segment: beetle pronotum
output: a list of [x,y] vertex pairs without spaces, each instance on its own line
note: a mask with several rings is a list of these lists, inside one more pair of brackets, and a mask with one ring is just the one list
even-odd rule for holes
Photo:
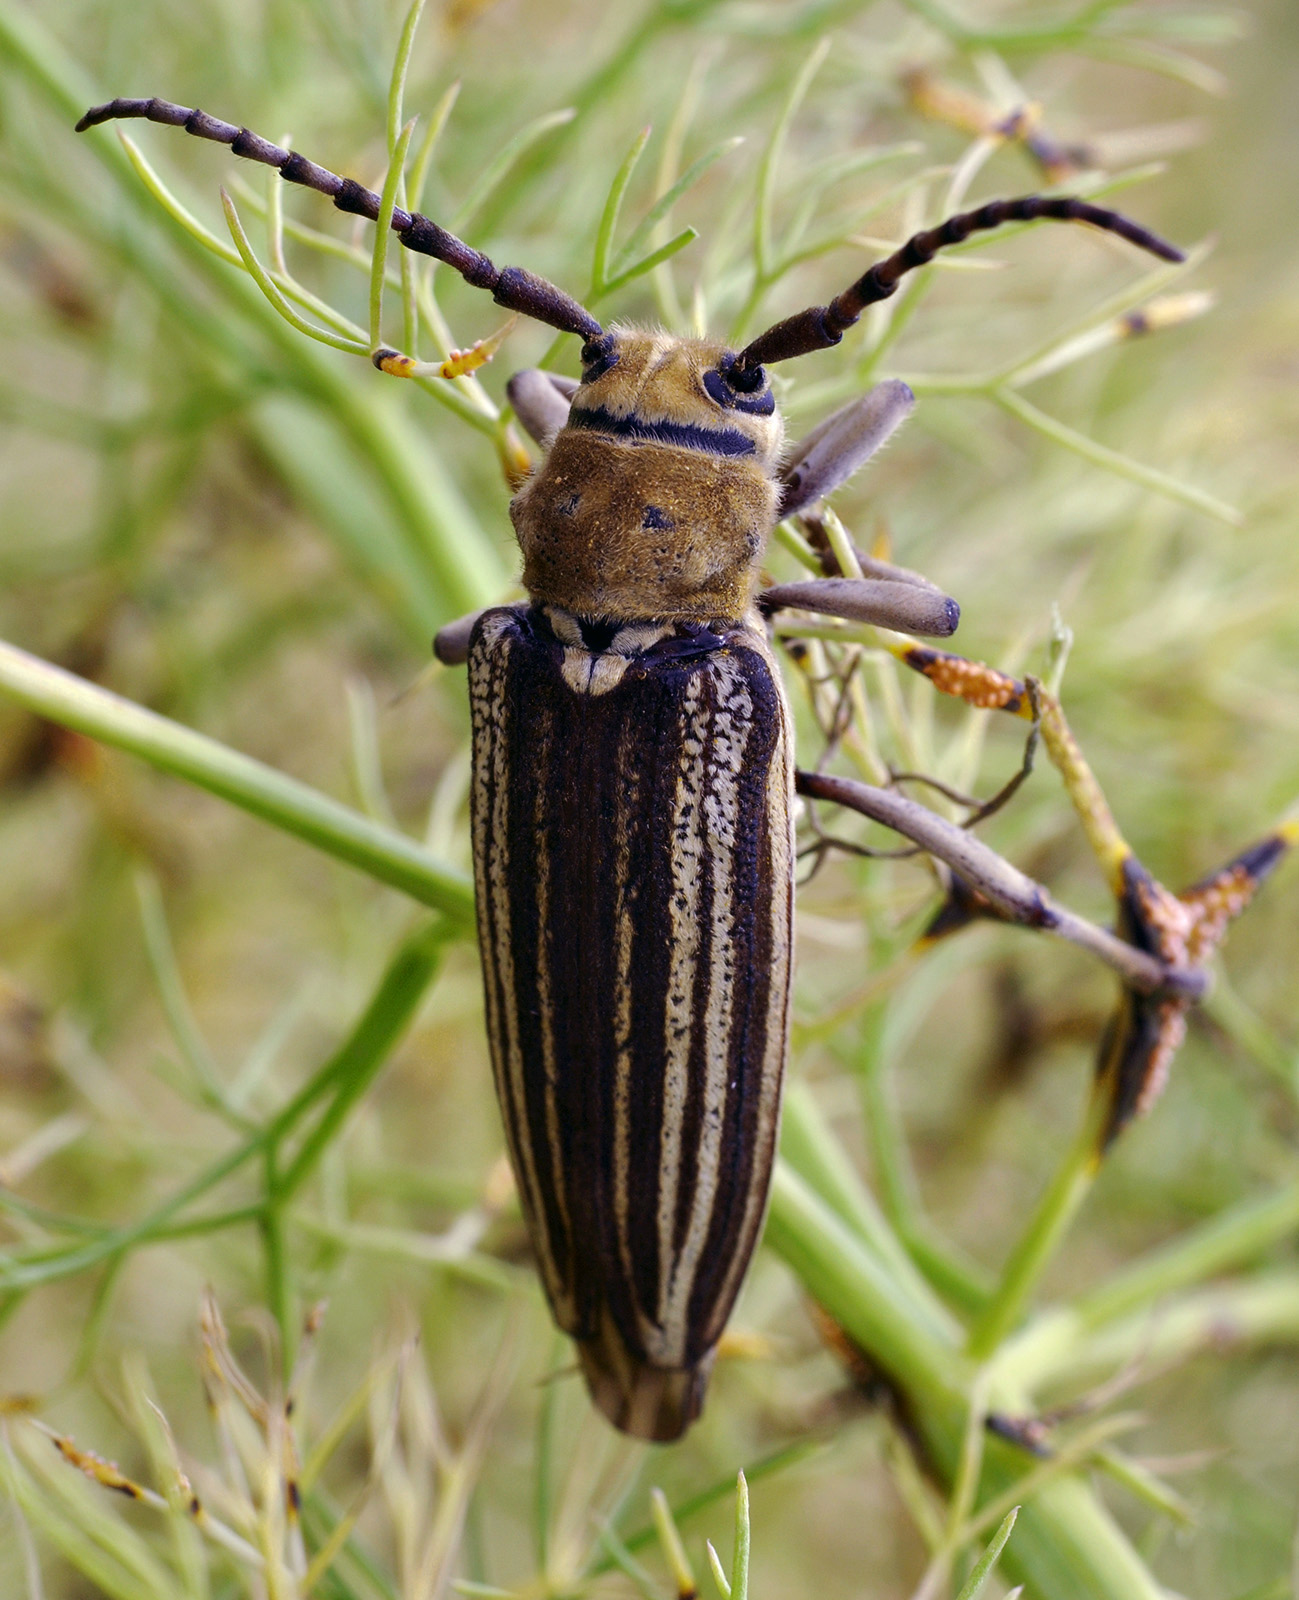
[[[425,216],[394,209],[391,223],[402,244],[446,263],[502,305],[582,339],[580,384],[535,371],[511,379],[509,399],[545,457],[510,505],[529,599],[448,626],[435,645],[444,662],[468,661],[473,730],[472,829],[490,1051],[510,1155],[546,1293],[558,1323],[573,1337],[594,1401],[618,1428],[649,1439],[674,1439],[699,1412],[712,1358],[762,1227],[777,1133],[790,986],[794,767],[789,717],[764,618],[787,606],[941,637],[956,627],[957,607],[930,584],[881,563],[871,577],[837,577],[759,591],[759,565],[774,525],[844,482],[906,417],[914,401],[904,384],[886,382],[834,415],[783,457],[783,425],[764,367],[836,344],[868,305],[891,296],[903,275],[975,232],[1035,219],[1090,223],[1170,261],[1181,253],[1123,216],[1072,198],[1032,196],[988,203],[917,235],[830,301],[780,321],[736,352],[718,341],[604,326],[560,288],[520,268],[502,268]],[[118,99],[87,112],[77,128],[139,116],[215,141],[333,199],[338,209],[378,220],[380,196],[229,122],[160,100]],[[1130,952],[1149,989],[1159,982],[1161,956]]]

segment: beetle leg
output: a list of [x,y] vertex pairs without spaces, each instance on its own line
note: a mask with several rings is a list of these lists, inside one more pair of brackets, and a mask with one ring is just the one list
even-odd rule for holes
[[[1002,710],[1040,723],[1041,739],[1061,776],[1087,837],[1117,900],[1117,932],[1130,947],[1151,954],[1171,974],[1194,977],[1220,944],[1230,921],[1240,914],[1289,848],[1299,842],[1299,818],[1290,817],[1219,870],[1177,895],[1148,873],[1124,838],[1056,697],[1031,681],[1023,682],[988,666],[927,647],[904,643],[886,644],[901,661],[930,679],[938,689],[979,707]],[[1185,1032],[1186,1012],[1196,996],[1189,990],[1151,991],[1118,968],[1124,981],[1119,1006],[1105,1034],[1097,1066],[1097,1089],[1108,1102],[1098,1148],[1105,1150],[1132,1119],[1147,1110],[1160,1093]],[[946,856],[957,875],[948,900],[926,932],[930,941],[981,915],[1008,916],[989,891],[990,881],[970,874]]]
[[935,588],[892,578],[851,578],[831,577],[770,586],[759,596],[759,606],[767,615],[778,609],[797,609],[927,636],[948,637],[956,630],[960,615],[958,603]]
[[467,662],[471,634],[474,626],[487,608],[479,610],[462,616],[443,626],[436,634],[433,641],[433,652],[436,660],[447,666],[463,666]]
[[909,387],[899,380],[887,380],[826,418],[794,447],[794,454],[781,472],[784,487],[777,515],[782,519],[802,510],[844,483],[879,450],[914,409],[915,399]]
[[506,395],[521,425],[532,440],[544,450],[548,450],[556,435],[568,420],[570,401],[578,386],[576,380],[539,369],[525,369],[512,375],[506,386]]
[[1046,888],[1025,875],[971,833],[896,791],[835,775],[798,770],[795,775],[795,792],[807,798],[844,805],[896,831],[945,864],[976,894],[984,914],[1012,923],[1049,931],[1089,950],[1121,975],[1126,985],[1143,994],[1197,998],[1204,988],[1203,973],[1181,966],[1173,966],[1162,957],[1121,938],[1058,905]]

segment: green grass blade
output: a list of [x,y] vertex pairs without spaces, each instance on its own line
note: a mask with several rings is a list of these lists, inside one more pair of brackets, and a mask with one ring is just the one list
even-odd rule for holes
[[698,231],[692,227],[686,227],[668,241],[608,281],[599,291],[592,294],[589,298],[592,303],[647,273],[677,254],[698,236]]
[[271,1199],[279,1206],[302,1185],[389,1057],[437,975],[447,943],[455,936],[454,927],[437,919],[422,928],[399,948],[360,1020],[325,1069],[330,1082],[336,1085],[334,1097],[301,1145],[289,1166],[278,1175]]
[[1043,412],[1017,392],[1005,387],[999,387],[991,391],[992,398],[1008,412],[1042,435],[1116,475],[1233,527],[1240,527],[1244,520],[1242,513],[1236,508],[1208,493],[1102,445]]
[[680,198],[720,159],[745,143],[743,136],[734,136],[718,143],[696,160],[676,182],[653,204],[616,252],[613,262],[615,268],[630,257],[650,236],[657,224],[666,218]]
[[467,876],[429,856],[414,840],[379,826],[339,802],[219,742],[150,711],[7,644],[0,641],[0,689],[37,714],[140,757],[164,771],[183,778],[451,917],[462,925],[472,918],[473,893]]
[[613,242],[623,201],[635,168],[648,142],[652,129],[647,125],[636,137],[615,176],[608,192],[597,232],[593,256],[590,298],[597,298],[610,287],[608,275],[613,249]]
[[958,1595],[957,1600],[977,1600],[992,1573],[1009,1538],[1019,1514],[1017,1506],[1006,1516]]
[[745,1476],[742,1470],[737,1476],[734,1555],[730,1583],[730,1600],[747,1600],[749,1570],[750,1538],[749,1492]]
[[404,20],[395,57],[389,88],[386,139],[390,160],[394,159],[403,124],[403,98],[416,32],[426,0],[413,0]]
[[512,136],[483,171],[463,203],[453,216],[450,225],[453,231],[462,232],[492,195],[522,156],[552,131],[571,123],[577,114],[573,108],[562,108],[533,119]]
[[355,355],[369,355],[366,346],[346,337],[318,327],[299,316],[257,258],[240,220],[231,195],[222,187],[221,198],[228,225],[243,265],[271,306],[295,331],[325,345]]
[[378,349],[382,343],[382,306],[392,219],[403,177],[404,165],[415,124],[413,118],[398,133],[382,192],[371,263],[370,290],[370,351]]
[[754,248],[756,279],[764,284],[774,267],[773,240],[773,218],[780,160],[791,124],[798,111],[830,49],[830,39],[824,38],[817,43],[800,68],[776,119],[763,154],[759,170],[754,215]]

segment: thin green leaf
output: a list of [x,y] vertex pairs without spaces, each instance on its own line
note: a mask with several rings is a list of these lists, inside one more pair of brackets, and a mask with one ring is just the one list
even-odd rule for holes
[[509,139],[497,155],[481,174],[468,196],[453,217],[450,226],[457,233],[462,232],[523,154],[553,130],[571,123],[577,114],[573,108],[563,108],[539,117],[528,123]]
[[715,1548],[710,1539],[706,1543],[706,1549],[710,1572],[717,1588],[723,1600],[731,1600],[731,1584]]
[[636,137],[615,176],[609,190],[598,228],[594,249],[591,279],[591,298],[597,298],[609,288],[608,274],[613,242],[623,201],[636,165],[648,142],[652,129],[647,125]]
[[321,343],[351,354],[368,355],[369,351],[365,345],[315,326],[298,315],[282,292],[274,283],[253,252],[230,195],[222,188],[221,197],[229,228],[243,265],[274,310],[294,329]]
[[118,136],[127,156],[149,193],[187,232],[207,250],[232,265],[243,268],[245,264],[240,253],[210,231],[182,205],[163,182],[137,145],[123,130],[119,129]]
[[1019,1513],[1019,1507],[1015,1507],[1006,1516],[981,1558],[977,1563],[959,1594],[956,1600],[977,1600],[992,1573],[1013,1529]]
[[379,349],[382,343],[382,307],[388,249],[391,233],[392,218],[402,180],[406,156],[415,125],[413,118],[401,130],[397,137],[382,191],[378,218],[376,223],[371,268],[370,291],[370,351]]
[[737,1475],[735,1530],[735,1544],[730,1586],[730,1600],[747,1600],[750,1547],[750,1525],[748,1485],[744,1474],[741,1470]]
[[401,134],[404,91],[417,28],[426,0],[414,0],[407,12],[399,39],[390,80],[387,113],[386,141],[391,163],[394,159]]
[[692,227],[686,227],[663,245],[638,261],[609,281],[597,292],[589,296],[590,301],[595,301],[623,287],[628,283],[645,274],[672,257],[698,237],[698,230]]
[[1197,1519],[1193,1509],[1184,1498],[1141,1462],[1111,1446],[1096,1453],[1097,1466],[1137,1498],[1156,1511],[1168,1517],[1184,1528],[1194,1527]]
[[1098,443],[1041,411],[1019,393],[1002,386],[991,391],[991,397],[1007,411],[1046,437],[1110,472],[1233,527],[1240,527],[1245,519],[1239,510],[1218,498]]
[[698,1593],[693,1572],[666,1496],[659,1487],[651,1489],[651,1513],[665,1562],[673,1578],[677,1594],[683,1600]]
[[1092,38],[1078,44],[1079,51],[1100,60],[1148,71],[1169,78],[1217,98],[1227,95],[1230,85],[1226,76],[1195,58],[1172,48],[1130,40],[1112,40]]
[[816,45],[799,70],[773,127],[760,163],[754,212],[754,239],[755,271],[758,281],[765,281],[773,266],[773,216],[779,163],[790,126],[830,48],[830,40],[824,37]]
[[363,1014],[324,1068],[323,1077],[336,1092],[287,1167],[275,1177],[270,1199],[278,1206],[291,1197],[304,1182],[393,1051],[441,969],[446,945],[453,936],[452,926],[440,918],[424,924],[398,948]]
[[137,756],[224,799],[463,923],[472,918],[472,887],[467,875],[434,859],[411,838],[382,827],[322,793],[208,737],[169,720],[6,643],[0,641],[0,690],[40,715]]
[[833,184],[907,156],[923,154],[925,149],[923,142],[916,140],[908,140],[886,145],[875,145],[832,155],[799,174],[799,191],[817,196]]
[[428,172],[438,143],[458,98],[461,86],[460,80],[456,80],[446,90],[435,106],[412,168],[408,193],[410,210],[420,210]]
[[599,1539],[613,1566],[624,1573],[644,1600],[661,1600],[661,1594],[646,1570],[634,1557],[609,1524],[605,1522],[599,1527]]
[[676,203],[703,175],[708,169],[724,156],[745,143],[744,136],[735,136],[720,142],[696,160],[676,182],[654,203],[617,251],[613,261],[615,269],[632,254],[650,235],[657,224],[666,218]]
[[136,874],[135,885],[144,931],[146,950],[161,1004],[174,1040],[197,1083],[204,1102],[237,1126],[247,1130],[249,1125],[230,1102],[219,1069],[193,1016],[175,955],[156,877],[141,871]]

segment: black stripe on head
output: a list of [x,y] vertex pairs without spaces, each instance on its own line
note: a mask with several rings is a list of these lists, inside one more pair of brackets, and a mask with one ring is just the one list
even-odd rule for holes
[[756,454],[755,442],[738,429],[727,428],[715,429],[667,421],[649,421],[635,416],[618,417],[603,408],[575,408],[569,412],[568,426],[604,433],[635,442],[653,442],[691,449],[720,456],[735,457]]

